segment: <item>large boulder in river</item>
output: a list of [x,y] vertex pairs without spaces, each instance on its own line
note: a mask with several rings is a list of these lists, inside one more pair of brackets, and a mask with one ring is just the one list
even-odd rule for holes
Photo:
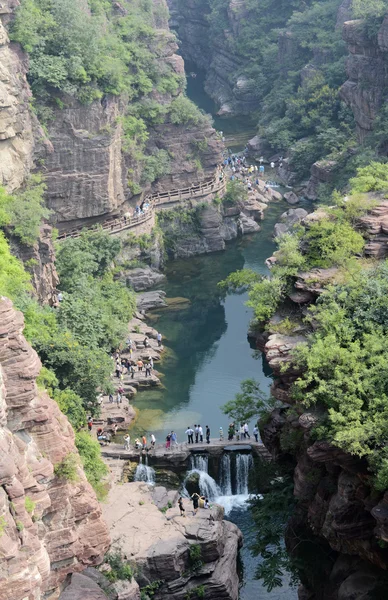
[[274,228],[274,237],[280,237],[286,233],[290,232],[293,227],[298,223],[299,223],[308,215],[307,211],[301,208],[295,209],[290,209],[281,215],[280,219],[280,223],[277,223]]
[[150,292],[146,292],[137,296],[137,309],[141,312],[146,312],[153,309],[161,307],[167,306],[165,299],[166,293],[161,290],[158,290]]
[[185,483],[185,485],[186,489],[190,496],[194,493],[198,493],[200,492],[199,485],[199,479],[200,477],[198,472],[193,472],[186,478]]
[[155,286],[159,284],[165,280],[165,275],[155,270],[150,267],[145,267],[143,268],[138,268],[132,269],[126,273],[126,281],[127,285],[132,286],[135,291],[143,291]]
[[[149,486],[141,482],[122,484],[111,489],[108,502],[103,506],[104,517],[110,529],[113,545],[120,547],[123,554],[131,559],[137,569],[136,578],[141,588],[159,580],[160,586],[154,592],[153,600],[183,600],[189,597],[197,597],[195,590],[203,585],[206,591],[206,600],[238,600],[239,579],[237,573],[237,558],[238,550],[242,543],[242,535],[238,528],[230,522],[223,520],[223,509],[215,504],[211,510],[199,509],[197,516],[192,516],[190,499],[183,500],[187,518],[181,518],[177,505],[162,511],[158,509]],[[197,565],[192,564],[194,559],[190,556],[190,549],[193,544],[199,547],[200,556]]]
[[299,202],[299,198],[293,191],[289,191],[284,194],[284,198],[288,204],[293,205],[297,204]]
[[240,233],[243,235],[253,233],[260,231],[260,227],[253,218],[249,217],[243,213],[240,213],[238,224]]

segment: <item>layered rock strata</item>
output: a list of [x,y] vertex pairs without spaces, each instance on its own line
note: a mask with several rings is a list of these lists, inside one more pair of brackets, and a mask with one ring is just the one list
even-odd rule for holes
[[[0,297],[0,600],[37,600],[57,597],[61,586],[69,573],[82,571],[86,566],[99,563],[109,545],[109,538],[96,497],[81,468],[71,426],[54,401],[35,384],[41,366],[38,356],[22,336],[23,318],[21,313],[16,312],[8,299]],[[76,481],[71,482],[55,475],[55,467],[68,457],[76,462]]]
[[[47,142],[45,135],[31,111],[29,105],[31,94],[26,78],[28,67],[26,56],[21,50],[18,44],[10,43],[8,35],[4,25],[8,22],[17,3],[10,0],[6,0],[1,3],[0,10],[0,185],[4,186],[11,192],[21,186],[28,175],[33,165],[34,154]],[[49,143],[46,149],[50,149]]]
[[[108,504],[103,508],[105,518],[109,526],[114,546],[120,547],[125,556],[136,565],[138,571],[137,580],[141,588],[159,581],[159,585],[154,593],[155,600],[182,600],[195,595],[198,588],[203,587],[207,600],[237,600],[238,596],[237,553],[242,541],[241,533],[235,525],[223,520],[223,510],[216,506],[210,510],[201,509],[195,517],[191,517],[191,503],[188,499],[184,501],[186,512],[186,518],[179,517],[179,508],[175,505],[164,514],[158,509],[162,497],[166,498],[165,508],[170,495],[162,494],[162,488],[155,488],[159,498],[152,497],[148,484],[140,482],[124,484],[111,490]],[[200,550],[199,557],[196,563],[190,556],[190,548],[193,544]]]

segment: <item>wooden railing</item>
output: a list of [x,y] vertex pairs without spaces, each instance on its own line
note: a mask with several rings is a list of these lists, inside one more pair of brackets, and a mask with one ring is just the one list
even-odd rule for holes
[[226,185],[225,177],[219,179],[219,172],[216,177],[201,184],[194,185],[189,187],[169,192],[163,192],[145,196],[145,202],[151,206],[144,212],[130,216],[108,217],[103,223],[95,223],[91,225],[85,225],[73,228],[57,235],[59,240],[65,239],[70,237],[75,238],[80,236],[82,231],[92,229],[98,225],[104,230],[113,235],[127,229],[130,229],[150,220],[153,216],[153,212],[164,205],[178,203],[184,200],[197,198],[212,193],[224,192]]

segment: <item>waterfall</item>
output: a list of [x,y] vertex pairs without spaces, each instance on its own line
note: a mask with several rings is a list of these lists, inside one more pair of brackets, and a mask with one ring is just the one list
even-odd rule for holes
[[140,457],[138,466],[137,466],[134,478],[134,481],[143,481],[149,484],[153,485],[155,482],[155,472],[153,468],[148,465],[148,455],[145,456],[145,462],[143,465],[143,456],[141,455]]
[[220,485],[223,496],[232,496],[232,486],[231,463],[231,459],[229,453],[224,453],[222,456],[220,466]]
[[190,457],[190,469],[193,470],[197,469],[196,470],[208,473],[208,456],[206,455],[196,454],[192,454]]
[[253,459],[251,454],[242,454],[238,453],[236,456],[236,491],[237,495],[249,495],[248,487],[249,471],[253,466]]

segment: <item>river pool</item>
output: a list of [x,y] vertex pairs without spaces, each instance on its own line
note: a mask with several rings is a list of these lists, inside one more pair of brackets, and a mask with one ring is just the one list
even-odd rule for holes
[[[217,284],[236,269],[249,268],[263,274],[269,273],[264,260],[274,252],[273,228],[280,215],[288,208],[283,200],[269,205],[259,233],[229,242],[226,251],[168,263],[165,273],[167,277],[165,284],[159,287],[165,291],[168,297],[185,297],[191,302],[184,309],[153,312],[152,324],[162,332],[167,350],[162,365],[155,365],[161,373],[163,388],[143,392],[134,398],[134,404],[138,411],[138,418],[132,429],[131,436],[154,433],[158,442],[162,442],[169,431],[176,430],[179,442],[185,439],[184,432],[189,424],[210,425],[212,437],[217,437],[220,426],[226,434],[228,422],[220,407],[239,391],[241,381],[252,377],[259,381],[263,391],[268,392],[271,384],[271,372],[261,352],[251,348],[247,340],[247,332],[253,311],[245,305],[246,294],[229,293],[223,298]],[[297,600],[297,590],[290,587],[287,576],[284,577],[284,586],[269,593],[255,577],[255,572],[260,559],[252,556],[249,549],[255,534],[250,514],[246,507],[239,505],[229,513],[228,518],[239,526],[244,535],[245,544],[241,552],[241,577],[240,600]],[[215,117],[215,128],[224,132],[227,146],[236,152],[243,149],[247,140],[255,134],[252,122],[245,117],[226,120]],[[204,111],[215,114],[215,104],[203,91],[204,74],[187,64],[187,72],[197,71],[197,78],[188,78],[188,94]]]

